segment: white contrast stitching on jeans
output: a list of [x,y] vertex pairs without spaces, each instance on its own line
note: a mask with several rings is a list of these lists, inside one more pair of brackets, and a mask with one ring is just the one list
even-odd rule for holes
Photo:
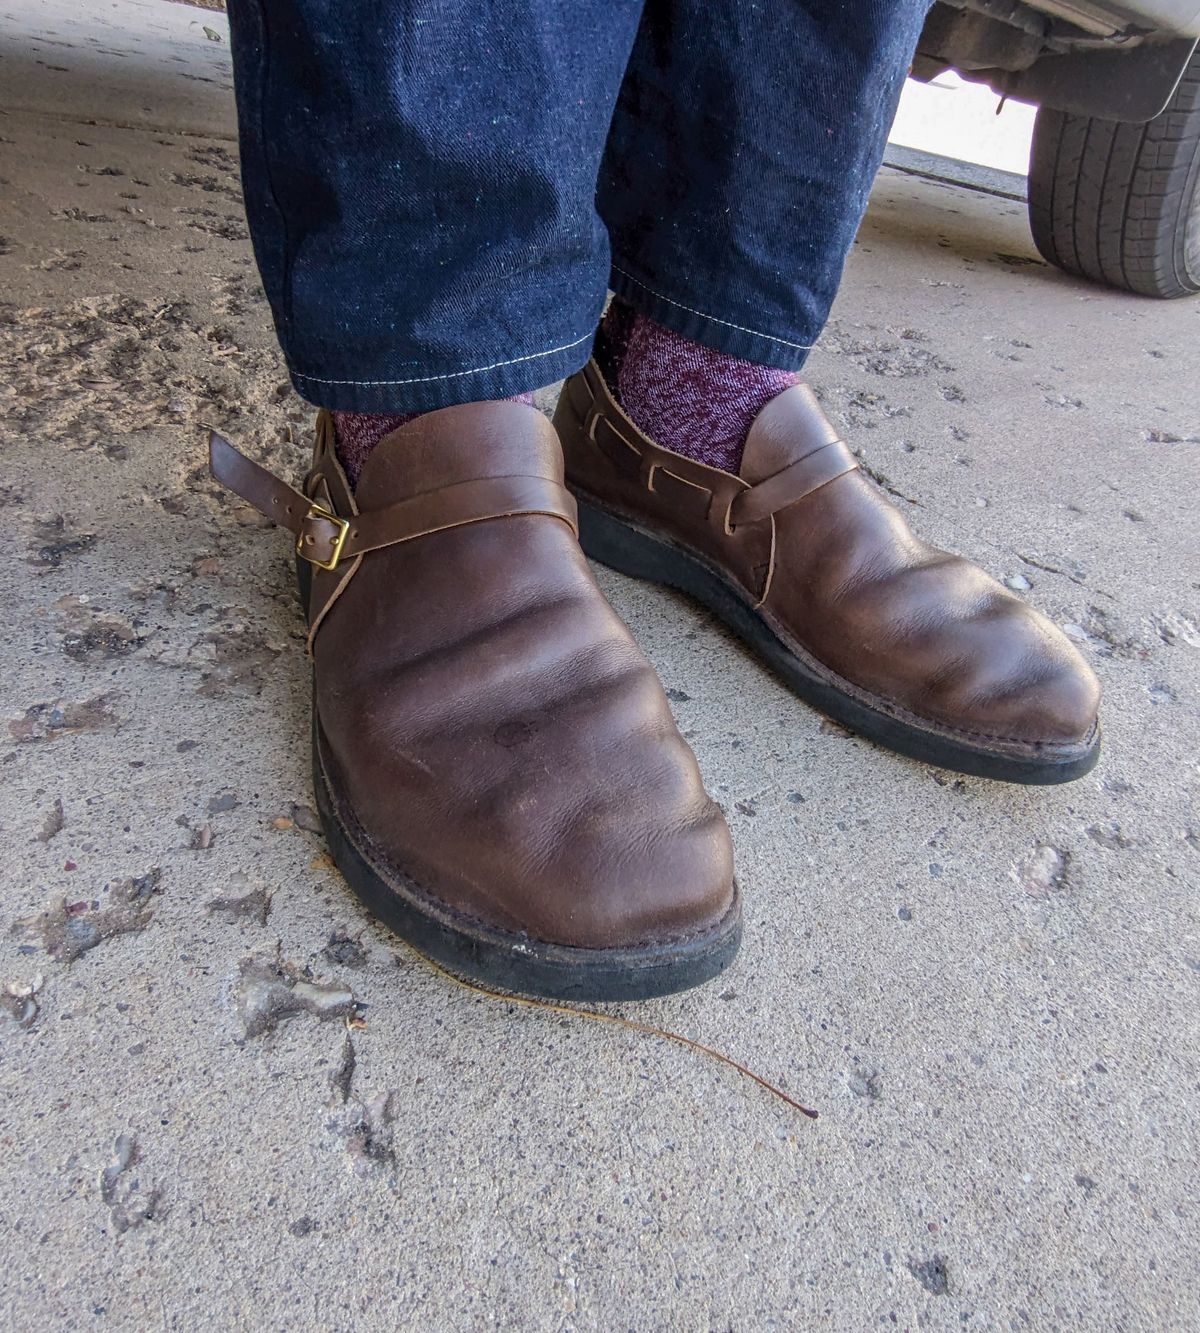
[[655,297],[679,308],[721,325],[789,347],[801,350],[811,350],[816,344],[799,344],[757,331],[710,315],[667,297],[634,277],[624,270],[613,264],[613,271],[620,274]]
[[452,372],[439,375],[395,380],[375,380],[365,381],[321,378],[297,372],[293,372],[295,378],[309,382],[329,384],[343,384],[363,386],[383,386],[413,384],[437,381],[477,374],[493,369],[529,361],[556,354],[576,347],[593,337],[592,332],[571,343],[541,352],[490,364],[458,372]]

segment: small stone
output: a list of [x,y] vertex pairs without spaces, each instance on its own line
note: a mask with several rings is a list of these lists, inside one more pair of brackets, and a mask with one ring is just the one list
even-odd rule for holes
[[1088,827],[1086,831],[1089,837],[1099,845],[1109,850],[1124,850],[1133,845],[1133,840],[1124,834],[1119,823],[1115,821],[1105,821]]
[[211,848],[215,840],[215,835],[210,824],[206,823],[194,829],[189,845],[189,850],[207,851]]
[[1037,898],[1047,898],[1067,888],[1067,877],[1069,866],[1069,857],[1065,852],[1047,844],[1038,844],[1024,861],[1014,868],[1014,876],[1028,895]]
[[162,869],[156,866],[141,876],[128,878],[112,889],[112,901],[133,905],[140,905],[145,903],[152,897],[162,892]]
[[234,991],[234,998],[245,1038],[257,1037],[271,1030],[282,1020],[300,1013],[308,1013],[323,1021],[352,1017],[356,1008],[353,995],[348,988],[334,984],[320,984],[308,980],[294,968],[286,964],[278,965],[260,957],[249,957],[242,961]]
[[[38,915],[18,921],[14,931],[21,936],[39,939],[45,951],[58,961],[69,964],[107,940],[121,934],[141,932],[154,917],[147,904],[150,897],[159,890],[157,874],[153,870],[149,876],[123,882],[111,891],[109,907],[100,908],[98,903],[83,901],[68,904],[60,897]],[[149,884],[144,892],[136,886]]]
[[40,842],[48,843],[63,829],[65,821],[63,804],[61,798],[57,798],[44,820],[42,829],[37,837]]
[[[271,909],[272,895],[264,888],[258,887],[240,895],[221,895],[210,900],[205,907],[208,912],[222,914],[233,920],[242,919],[254,920],[260,925],[265,925]],[[240,883],[248,883],[244,876],[239,876]]]
[[322,832],[320,819],[316,812],[306,805],[297,804],[293,803],[290,808],[290,818],[294,826],[309,832]]
[[41,1009],[35,996],[45,981],[41,974],[37,974],[31,983],[25,984],[10,982],[0,992],[0,1017],[10,1021],[20,1028],[26,1030],[33,1026]]
[[907,1264],[908,1271],[928,1293],[935,1295],[947,1295],[949,1290],[948,1270],[945,1258],[939,1254],[920,1262],[910,1259]]
[[1025,576],[1018,574],[1008,576],[1004,580],[1005,586],[1011,590],[1021,592],[1031,590],[1032,584]]
[[160,1216],[160,1191],[152,1188],[143,1190],[140,1172],[134,1175],[129,1174],[132,1167],[139,1165],[141,1157],[138,1143],[132,1134],[121,1134],[116,1138],[113,1159],[100,1173],[99,1186],[102,1201],[109,1207],[111,1220],[118,1235],[134,1229]]
[[123,1134],[116,1139],[114,1160],[101,1172],[100,1183],[101,1195],[105,1202],[111,1202],[116,1182],[120,1176],[136,1159],[136,1143],[132,1136]]
[[1171,646],[1184,645],[1193,648],[1200,648],[1200,624],[1193,618],[1178,612],[1171,612],[1164,615],[1151,617],[1161,641]]
[[854,1095],[872,1101],[880,1100],[882,1089],[881,1078],[877,1071],[873,1070],[856,1068],[851,1070],[847,1077],[847,1083],[850,1090]]
[[332,935],[322,951],[322,955],[331,965],[359,968],[367,962],[367,952],[359,941],[350,937],[336,933]]
[[32,705],[21,718],[9,720],[8,727],[10,735],[17,744],[37,743],[56,740],[63,736],[116,727],[119,720],[111,709],[112,695],[100,695],[77,703],[60,700]]
[[346,1147],[354,1172],[361,1176],[390,1170],[394,1167],[393,1127],[396,1111],[392,1094],[386,1091],[377,1091],[363,1101],[352,1100],[346,1107],[343,1132],[347,1138]]

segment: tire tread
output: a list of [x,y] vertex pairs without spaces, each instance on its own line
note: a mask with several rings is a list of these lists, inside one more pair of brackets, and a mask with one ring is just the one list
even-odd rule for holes
[[1115,287],[1158,298],[1180,297],[1200,291],[1200,249],[1195,240],[1200,199],[1200,53],[1197,49],[1166,110],[1146,124],[1128,124],[1041,108],[1036,117],[1029,175],[1029,218],[1036,247],[1047,261],[1064,270]]

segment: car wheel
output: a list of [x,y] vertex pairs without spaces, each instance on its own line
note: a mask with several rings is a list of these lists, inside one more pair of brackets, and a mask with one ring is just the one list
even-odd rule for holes
[[1200,51],[1198,47],[1165,111],[1145,124],[1128,124],[1040,108],[1036,116],[1029,176],[1029,214],[1035,245],[1046,260],[1062,269],[1114,287],[1158,298],[1180,297],[1200,291]]

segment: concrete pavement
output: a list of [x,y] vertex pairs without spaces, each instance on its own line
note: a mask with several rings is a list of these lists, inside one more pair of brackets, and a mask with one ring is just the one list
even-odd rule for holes
[[1199,301],[1157,304],[1075,282],[1039,262],[1019,203],[884,170],[811,376],[831,413],[924,535],[976,558],[1068,628],[1104,680],[1107,753],[1094,775],[1062,790],[1020,790],[932,771],[872,749],[800,705],[692,604],[604,572],[604,586],[655,662],[735,836],[748,925],[740,962],[714,986],[625,1011],[727,1051],[821,1113],[813,1123],[727,1069],[665,1041],[468,994],[429,970],[355,907],[314,833],[307,765],[307,673],[287,542],[205,478],[202,428],[210,422],[276,469],[302,470],[310,412],[287,388],[241,217],[224,17],[150,0],[81,7],[66,0],[10,0],[0,19],[0,500],[6,538],[0,714],[0,1136],[1,1320],[12,1329],[962,1329],[1194,1329],[1200,1315],[1197,722],[1200,711]]

